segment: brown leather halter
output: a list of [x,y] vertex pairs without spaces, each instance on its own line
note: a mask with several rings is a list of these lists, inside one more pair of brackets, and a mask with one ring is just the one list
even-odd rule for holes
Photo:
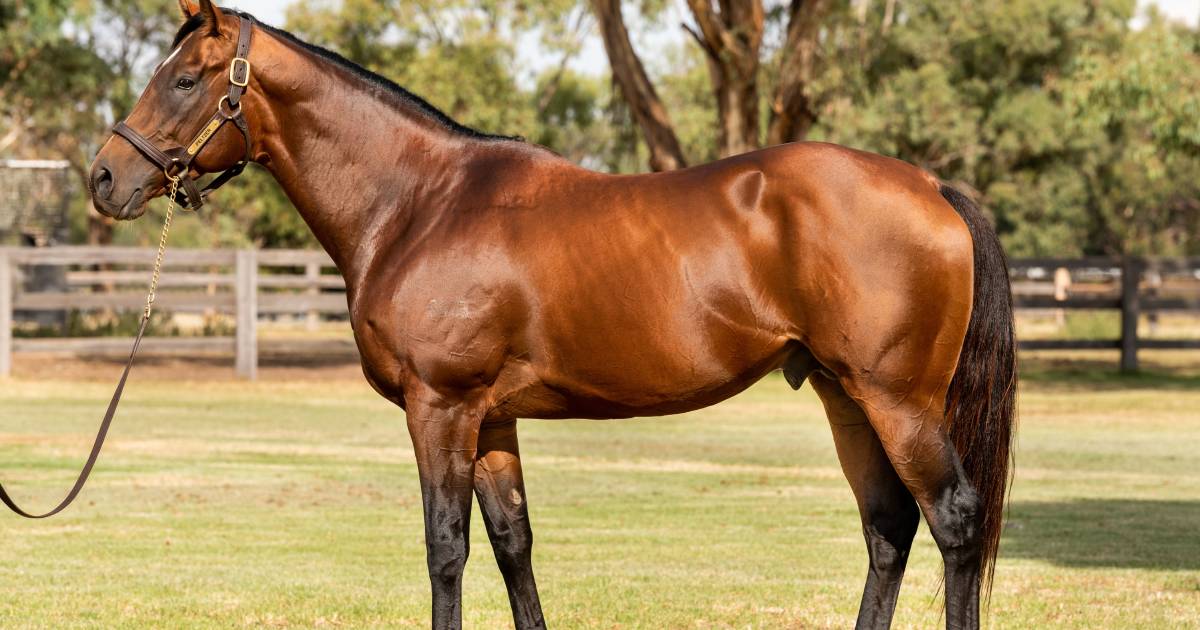
[[[177,147],[161,150],[151,141],[131,128],[123,121],[117,123],[113,129],[114,134],[123,137],[150,161],[159,167],[169,180],[179,179],[185,195],[176,194],[175,201],[181,205],[196,210],[201,207],[205,196],[241,173],[252,158],[252,148],[248,127],[241,108],[240,100],[248,85],[251,69],[248,57],[253,27],[253,18],[240,14],[238,43],[235,56],[231,61],[228,75],[230,84],[228,93],[221,98],[212,117],[186,147]],[[227,122],[232,121],[241,132],[244,138],[246,154],[242,160],[216,177],[202,189],[198,188],[197,181],[189,175],[191,164],[207,144]]]

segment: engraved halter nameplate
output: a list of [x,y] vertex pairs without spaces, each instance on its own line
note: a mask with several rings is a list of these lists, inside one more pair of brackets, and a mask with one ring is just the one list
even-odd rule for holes
[[202,131],[188,148],[187,153],[194,156],[206,143],[220,127],[223,121],[218,119],[213,119]]

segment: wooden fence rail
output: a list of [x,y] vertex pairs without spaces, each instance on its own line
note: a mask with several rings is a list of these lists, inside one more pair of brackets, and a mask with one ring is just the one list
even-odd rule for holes
[[[330,258],[320,250],[173,250],[166,253],[157,306],[172,313],[222,313],[234,316],[236,337],[148,338],[147,349],[182,352],[205,351],[234,352],[237,373],[254,379],[258,364],[257,322],[261,316],[294,315],[313,325],[321,315],[346,315],[345,287]],[[1015,306],[1020,309],[1059,313],[1074,309],[1113,310],[1120,311],[1120,337],[1112,339],[1034,339],[1021,341],[1022,349],[1120,349],[1122,370],[1136,370],[1138,349],[1200,349],[1200,339],[1139,339],[1138,322],[1142,314],[1169,311],[1200,311],[1200,259],[1125,259],[1094,257],[1079,259],[1027,259],[1011,261]],[[13,351],[96,352],[120,347],[127,339],[15,339],[12,334],[15,314],[107,309],[140,310],[144,304],[146,283],[155,252],[152,248],[70,246],[46,248],[0,248],[0,378],[11,373]],[[27,287],[29,272],[36,267],[57,270],[55,286]]]
[[[253,380],[258,366],[257,323],[260,315],[295,315],[314,325],[321,315],[346,315],[345,283],[337,273],[332,260],[323,251],[295,250],[190,250],[168,249],[155,307],[172,313],[229,314],[235,319],[235,337],[148,338],[144,346],[151,351],[196,352],[234,352],[237,374]],[[13,351],[104,352],[126,347],[131,339],[12,339],[14,314],[106,309],[136,311],[145,305],[147,283],[155,252],[153,248],[71,247],[42,248],[0,248],[0,378],[11,373]],[[59,281],[52,286],[29,287],[25,279],[34,267],[57,268]]]
[[[1020,341],[1020,348],[1028,350],[1046,349],[1062,350],[1120,349],[1120,369],[1128,373],[1138,370],[1138,349],[1200,349],[1200,339],[1139,339],[1138,328],[1142,315],[1173,311],[1200,312],[1200,258],[1114,258],[1092,257],[1080,259],[1022,259],[1011,261],[1010,270],[1013,280],[1014,305],[1019,309],[1064,311],[1077,309],[1096,310],[1118,310],[1120,314],[1120,337],[1112,339],[1032,339]],[[1089,277],[1080,282],[1073,280],[1072,273]],[[1030,280],[1034,275],[1045,281]]]

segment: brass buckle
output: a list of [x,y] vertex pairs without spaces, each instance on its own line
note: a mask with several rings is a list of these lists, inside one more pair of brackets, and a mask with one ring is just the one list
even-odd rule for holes
[[[247,87],[251,72],[251,66],[249,61],[245,58],[240,57],[236,57],[231,61],[229,75],[230,82],[234,85],[240,87]],[[239,62],[244,65],[244,78],[241,82],[236,79],[237,71]]]

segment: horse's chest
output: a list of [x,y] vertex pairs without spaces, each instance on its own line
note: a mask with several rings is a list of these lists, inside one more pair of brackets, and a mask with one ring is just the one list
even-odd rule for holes
[[377,387],[401,389],[415,380],[434,387],[468,385],[494,376],[505,359],[509,345],[506,337],[502,304],[488,292],[470,292],[458,295],[439,291],[398,291],[390,297],[382,295],[363,303],[353,317],[355,336],[369,377],[378,382]]

